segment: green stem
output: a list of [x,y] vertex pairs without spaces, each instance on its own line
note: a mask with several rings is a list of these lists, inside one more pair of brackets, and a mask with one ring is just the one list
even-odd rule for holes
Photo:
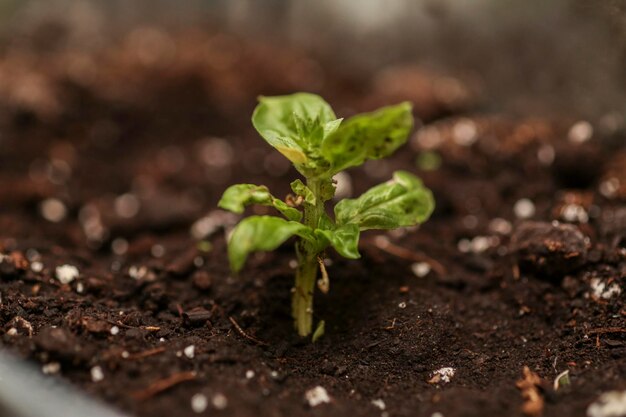
[[[302,239],[300,239],[296,246],[296,250],[298,258],[298,267],[296,271],[295,286],[292,298],[292,314],[295,321],[295,326],[300,336],[308,336],[312,331],[313,301],[313,297],[318,268],[317,253],[316,248],[310,243]],[[314,205],[308,204],[304,204],[304,224],[314,229],[318,228],[319,221],[324,211],[324,203],[321,197],[321,182],[318,180],[308,180],[307,185],[311,190],[316,198],[316,202]]]
[[296,271],[295,288],[292,300],[292,312],[295,322],[295,326],[300,336],[308,336],[312,330],[313,296],[317,273],[318,264],[315,258],[311,259],[303,256],[299,256],[299,265]]

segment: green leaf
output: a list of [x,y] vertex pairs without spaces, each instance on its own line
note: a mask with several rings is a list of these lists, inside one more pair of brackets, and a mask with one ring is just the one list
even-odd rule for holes
[[375,229],[390,229],[415,225],[424,222],[430,215],[434,208],[434,200],[431,192],[423,186],[421,180],[410,173],[405,171],[396,171],[392,180],[374,187],[369,190],[356,199],[344,199],[337,204],[334,210],[338,227],[349,224],[357,224],[360,230]]
[[314,239],[310,228],[300,223],[271,216],[252,216],[244,219],[236,226],[232,234],[228,243],[228,253],[231,269],[236,272],[242,268],[248,255],[254,251],[270,251],[275,249],[291,237],[296,235],[306,239]]
[[343,122],[338,129],[324,139],[321,150],[322,155],[331,165],[331,175],[353,166],[357,166],[369,159],[378,159],[388,156],[406,142],[413,126],[412,105],[407,102],[382,108],[370,113],[359,114]]
[[333,230],[329,230],[317,229],[314,231],[317,236],[322,235],[332,245],[339,254],[348,259],[357,259],[361,257],[358,251],[358,245],[360,232],[358,224],[346,224]]
[[312,339],[312,343],[314,343],[318,340],[324,335],[325,331],[325,321],[321,320],[318,324],[314,333],[313,334]]
[[319,229],[326,230],[334,230],[336,227],[334,222],[324,211],[320,217],[317,228]]
[[253,204],[257,204],[267,206],[271,206],[275,208],[284,215],[287,219],[295,221],[300,221],[302,217],[302,213],[298,210],[289,206],[284,202],[271,195],[267,187],[250,184],[238,184],[230,187],[226,190],[218,203],[219,207],[239,214],[243,213],[246,206]]
[[327,180],[322,182],[320,188],[320,197],[323,201],[327,201],[332,199],[334,196],[336,191],[336,187],[331,177]]
[[326,162],[319,156],[319,148],[326,137],[336,131],[341,123],[341,119],[337,119],[330,105],[317,95],[306,93],[297,93],[291,95],[259,98],[260,103],[256,108],[252,117],[252,122],[255,128],[264,139],[292,162],[301,170],[316,170],[320,164],[324,166]]
[[316,198],[312,191],[299,179],[297,179],[291,183],[291,188],[295,194],[303,197],[305,202],[312,205],[316,205]]

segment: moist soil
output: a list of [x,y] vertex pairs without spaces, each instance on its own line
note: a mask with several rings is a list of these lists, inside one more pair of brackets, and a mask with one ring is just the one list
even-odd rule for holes
[[[534,385],[542,403],[535,415],[579,417],[602,392],[626,388],[626,312],[624,308],[626,268],[626,135],[615,118],[581,123],[569,118],[530,118],[485,112],[477,86],[412,66],[386,70],[384,76],[343,74],[302,54],[223,35],[190,33],[167,38],[174,51],[123,39],[111,47],[89,52],[9,44],[1,61],[0,212],[0,340],[3,347],[39,366],[59,362],[59,377],[133,416],[194,416],[190,399],[199,392],[209,399],[204,415],[245,416],[432,416],[524,415],[524,397],[516,385],[526,366],[542,379]],[[257,94],[279,94],[302,90],[322,93],[342,117],[404,99],[413,101],[423,126],[392,158],[352,170],[340,182],[340,193],[356,196],[400,168],[416,172],[433,191],[438,205],[431,219],[417,229],[362,234],[360,261],[345,260],[329,250],[330,293],[315,293],[315,320],[326,320],[326,334],[314,344],[295,336],[289,310],[294,255],[291,243],[272,253],[253,255],[238,277],[229,273],[224,236],[237,218],[216,210],[216,203],[226,186],[238,182],[265,184],[278,196],[286,196],[296,172],[252,130],[249,119]],[[305,392],[319,385],[327,391],[331,402],[312,407],[305,401]],[[80,276],[65,285],[58,278],[60,265],[76,266]],[[568,370],[570,384],[553,387],[555,377]],[[455,370],[448,383],[434,372],[447,366]],[[103,378],[94,378],[92,368],[101,367]]]

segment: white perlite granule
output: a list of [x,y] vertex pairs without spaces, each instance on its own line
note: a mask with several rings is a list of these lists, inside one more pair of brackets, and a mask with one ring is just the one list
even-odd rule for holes
[[586,121],[579,121],[573,125],[572,125],[568,133],[568,140],[572,143],[580,144],[586,142],[592,138],[594,129],[590,123]]
[[431,268],[429,264],[425,262],[416,262],[411,265],[412,272],[417,276],[417,277],[422,278],[428,275],[428,274],[431,270]]
[[371,401],[371,404],[381,410],[385,410],[386,409],[386,405],[384,401],[381,399],[375,399]]
[[587,223],[589,219],[587,211],[581,206],[577,204],[567,204],[562,208],[561,213],[561,218],[568,222],[572,222]]
[[195,347],[194,345],[190,345],[186,347],[185,347],[183,351],[185,356],[190,359],[194,358],[195,354]]
[[626,391],[611,391],[602,394],[597,400],[588,407],[587,412],[587,417],[622,417],[626,416]]
[[40,206],[40,210],[41,214],[46,220],[54,223],[58,223],[65,219],[67,214],[67,210],[65,204],[61,200],[54,198],[49,198],[41,202]]
[[141,207],[141,203],[136,195],[130,193],[126,193],[117,197],[114,201],[114,209],[116,213],[119,217],[128,219],[133,217],[137,215]]
[[305,398],[307,402],[310,407],[315,407],[322,404],[330,402],[330,398],[326,389],[321,386],[317,386],[305,392]]
[[228,405],[228,400],[226,396],[221,393],[217,393],[213,396],[212,400],[212,404],[215,409],[220,410],[224,410]]
[[95,382],[99,382],[103,380],[104,378],[104,374],[102,368],[99,366],[95,366],[91,368],[90,372],[92,381]]
[[42,372],[47,375],[50,375],[59,373],[61,369],[61,366],[59,362],[51,362],[42,366]]
[[470,146],[475,143],[478,138],[478,132],[476,124],[470,119],[463,118],[456,122],[452,129],[453,140],[457,144],[461,146]]
[[207,398],[204,394],[198,393],[194,395],[193,395],[191,399],[191,406],[192,410],[196,413],[201,413],[205,411],[207,409],[208,405],[208,400]]
[[59,281],[63,284],[68,284],[75,280],[80,274],[78,268],[75,266],[66,264],[56,268],[56,276]]
[[42,262],[38,261],[32,261],[30,265],[32,271],[36,273],[37,273],[41,272],[44,268],[44,266]]
[[512,230],[512,225],[508,220],[501,218],[493,218],[489,223],[489,227],[490,231],[501,234],[506,235],[510,234]]
[[556,155],[554,147],[548,144],[544,144],[538,149],[537,153],[537,157],[541,164],[545,166],[551,165],[554,161]]
[[513,209],[514,213],[517,218],[524,219],[532,217],[535,213],[535,205],[531,200],[526,198],[522,198],[516,202]]
[[615,283],[609,284],[606,282],[599,278],[593,278],[590,282],[590,286],[594,297],[608,300],[614,296],[618,296],[622,293],[619,284]]
[[455,374],[455,369],[451,367],[444,367],[437,370],[432,373],[433,379],[436,378],[441,382],[448,383]]

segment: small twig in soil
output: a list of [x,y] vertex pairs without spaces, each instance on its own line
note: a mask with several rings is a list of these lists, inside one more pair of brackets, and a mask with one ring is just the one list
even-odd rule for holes
[[428,263],[431,267],[439,276],[443,276],[447,273],[445,268],[442,264],[422,253],[417,253],[403,247],[394,244],[389,241],[389,239],[384,236],[379,236],[378,238],[373,240],[375,247],[385,252],[398,257],[415,262],[423,262]]
[[142,328],[148,331],[153,332],[160,331],[161,328],[157,326],[146,326]]
[[157,326],[134,326],[128,325],[124,323],[120,320],[115,320],[105,319],[105,321],[113,325],[128,329],[140,328],[151,332],[159,331],[161,328]]
[[138,401],[144,401],[174,386],[183,382],[194,380],[196,379],[196,372],[184,372],[178,373],[157,381],[153,383],[143,390],[137,391],[131,394],[134,399]]
[[118,320],[105,319],[106,322],[115,326],[119,326],[120,327],[129,329],[135,327],[125,324]]
[[382,329],[386,330],[393,330],[395,328],[396,320],[398,319],[394,318],[393,319],[390,326],[387,326]]
[[605,328],[600,328],[592,329],[587,332],[588,335],[598,334],[617,333],[626,333],[626,328],[614,327],[609,327]]
[[129,360],[136,360],[140,359],[159,354],[165,351],[165,347],[158,347],[156,348],[150,349],[140,352],[129,355],[126,359]]
[[268,346],[268,343],[262,341],[250,335],[243,330],[232,316],[227,317],[235,329],[240,335],[249,340],[252,341],[257,344],[263,346]]
[[515,263],[512,267],[512,271],[513,277],[515,280],[519,280],[521,275],[519,266],[516,264]]

